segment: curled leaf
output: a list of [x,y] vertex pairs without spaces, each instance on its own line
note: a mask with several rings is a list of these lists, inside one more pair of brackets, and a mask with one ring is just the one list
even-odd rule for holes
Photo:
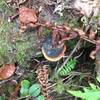
[[7,65],[2,65],[4,66],[0,67],[0,80],[2,80],[6,79],[10,77],[14,74],[15,68],[15,64],[5,64]]

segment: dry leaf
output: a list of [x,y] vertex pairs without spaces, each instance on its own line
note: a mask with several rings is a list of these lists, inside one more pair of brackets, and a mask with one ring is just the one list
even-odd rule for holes
[[22,25],[23,25],[23,24],[27,26],[28,25],[32,24],[33,25],[37,22],[37,18],[36,11],[33,9],[28,8],[23,6],[24,7],[19,8],[19,20]]
[[93,59],[97,58],[95,57],[98,56],[100,52],[100,44],[96,44],[96,49],[91,52],[90,55],[91,58]]
[[96,55],[96,50],[93,50],[90,54],[90,58],[95,59]]
[[18,84],[15,85],[14,93],[13,91],[8,99],[9,100],[16,100],[16,98],[20,89],[20,85]]
[[79,10],[82,14],[88,16],[88,18],[91,14],[93,10],[94,12],[93,16],[96,16],[99,12],[99,6],[96,5],[99,4],[100,1],[98,0],[75,0],[74,7]]
[[100,52],[100,43],[99,43],[97,44],[96,45],[96,52]]
[[99,39],[95,41],[98,42],[96,43],[100,44],[100,39]]
[[4,66],[0,67],[0,80],[2,80],[6,79],[10,77],[14,74],[15,68],[15,64],[5,64],[7,65],[2,65]]
[[36,27],[37,25],[36,24],[38,20],[37,13],[37,12],[35,9],[31,9],[24,6],[22,7],[20,7],[19,10],[19,19],[20,29],[19,33],[20,33],[24,32],[27,28],[28,27]]
[[96,35],[96,32],[95,32],[91,30],[90,29],[89,39],[92,39],[90,40],[95,39]]
[[76,28],[73,30],[79,34],[79,36],[83,36],[82,37],[86,35],[84,31],[81,29]]

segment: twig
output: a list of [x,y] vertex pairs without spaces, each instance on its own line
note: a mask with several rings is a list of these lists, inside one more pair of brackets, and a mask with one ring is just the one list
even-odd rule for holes
[[[62,82],[66,80],[71,78],[72,76],[73,75],[68,75],[70,76],[66,77],[60,81]],[[55,83],[53,84],[46,89],[49,89],[57,85],[57,83]],[[55,90],[53,90],[48,93],[51,94],[53,92],[55,92]]]
[[[84,88],[84,86],[80,85],[82,86],[78,85],[80,86],[71,84],[66,84],[68,86],[77,87]],[[50,94],[54,92],[56,92],[56,90],[53,90],[48,93]]]
[[70,96],[66,95],[68,96],[56,97],[56,100],[72,100],[68,98],[72,98],[72,96]]
[[10,81],[10,79],[5,80],[1,81],[0,80],[0,85],[6,82]]
[[[4,80],[2,80],[0,81],[0,85],[7,82],[15,79],[15,76],[8,79]],[[21,75],[17,77],[16,80],[20,78],[22,75]]]
[[[73,72],[75,73],[72,72],[69,76],[64,78],[65,79],[60,80],[63,82],[66,80],[68,81],[66,81],[67,85],[71,86],[75,86],[76,87],[78,85],[72,85],[71,83],[71,85],[67,83],[70,82],[71,79],[76,75],[81,75],[83,73],[79,72]],[[51,88],[57,85],[57,83],[54,83],[54,84],[48,87],[49,88]],[[50,94],[54,92],[56,91],[54,90],[53,90],[48,93]],[[83,88],[85,86],[79,86],[77,87]],[[85,73],[87,75],[91,75],[89,73]],[[67,79],[68,79],[69,80],[67,80]]]
[[18,18],[19,13],[18,13],[14,15],[9,17],[8,20],[8,22],[12,22],[17,16]]
[[61,66],[57,72],[58,75],[59,71],[64,67],[62,66],[66,66],[65,65],[75,52],[79,45],[81,41],[81,38],[77,43],[75,47],[72,51],[68,57]]
[[[69,76],[66,77],[60,81],[64,82],[65,80],[67,80],[66,82],[68,82],[70,78],[72,77],[72,74],[74,77],[75,75],[82,75],[82,74],[85,74],[85,75],[90,75],[90,73],[72,72],[70,74],[68,74]],[[55,83],[49,86],[48,89],[51,88],[57,85],[57,83]],[[67,79],[68,79],[68,80]]]
[[87,37],[83,36],[85,37],[81,37],[82,39],[94,44],[98,43],[94,40],[87,39],[89,38]]
[[[70,75],[61,80],[62,82],[65,81],[65,80],[70,78],[72,76]],[[57,83],[55,83],[51,85],[46,89],[49,89],[57,85]]]
[[26,96],[17,98],[17,100],[20,100],[25,99],[30,97],[32,96],[28,95]]

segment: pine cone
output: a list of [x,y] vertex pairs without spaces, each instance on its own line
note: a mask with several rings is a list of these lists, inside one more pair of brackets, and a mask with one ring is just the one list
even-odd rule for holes
[[39,81],[42,91],[42,93],[46,99],[47,100],[52,100],[51,96],[49,94],[50,90],[47,88],[51,85],[50,84],[48,81],[49,74],[49,70],[47,66],[47,65],[42,66],[40,65],[37,70],[36,72],[38,81]]

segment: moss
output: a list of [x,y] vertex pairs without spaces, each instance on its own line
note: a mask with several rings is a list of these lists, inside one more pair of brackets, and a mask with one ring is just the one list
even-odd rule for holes
[[[30,42],[26,41],[19,41],[21,42],[16,42],[16,51],[17,49],[16,54],[16,59],[19,64],[25,64],[27,57],[30,58],[31,58],[34,52],[35,51],[31,49],[33,49],[31,45],[32,45]],[[28,50],[28,51],[27,52],[27,50]],[[30,52],[32,53],[29,53]]]
[[[33,44],[35,43],[35,39],[34,38],[33,33],[23,33],[22,35],[18,36],[18,30],[19,32],[18,26],[18,22],[17,24],[15,20],[12,24],[10,21],[10,24],[7,20],[7,19],[11,13],[13,13],[9,8],[9,7],[4,0],[0,0],[0,13],[1,11],[0,15],[1,13],[0,18],[0,65],[7,63],[13,63],[18,62],[19,64],[27,66],[27,59],[30,59],[34,53],[34,51]],[[13,39],[15,39],[15,42],[12,42]]]

